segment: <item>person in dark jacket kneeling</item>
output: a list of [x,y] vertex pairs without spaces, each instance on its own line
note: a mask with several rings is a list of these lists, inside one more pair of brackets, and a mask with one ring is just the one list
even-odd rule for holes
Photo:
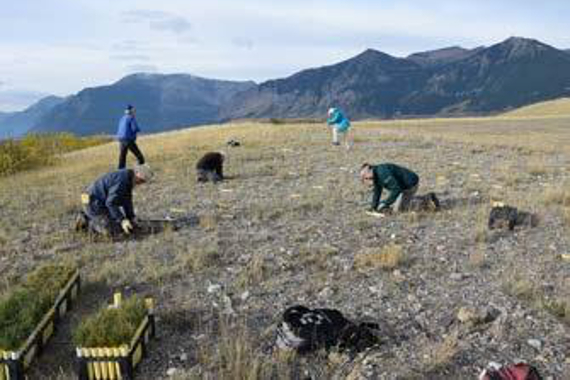
[[[418,190],[419,182],[419,176],[409,169],[390,163],[386,163],[378,165],[371,165],[366,163],[361,166],[360,177],[363,182],[373,186],[374,190],[370,212],[385,212],[390,210],[398,212],[407,210],[411,201]],[[381,201],[382,192],[385,189],[388,193],[385,199]]]
[[223,166],[225,158],[225,154],[222,152],[209,152],[204,155],[196,164],[197,176],[197,182],[206,182],[211,181],[215,183],[224,180],[223,171]]
[[106,174],[96,180],[88,189],[86,193],[82,194],[83,211],[76,221],[76,230],[88,230],[95,233],[110,236],[116,236],[122,232],[128,235],[133,232],[135,225],[135,216],[132,198],[132,193],[135,186],[149,182],[154,175],[147,165],[139,165],[132,169],[123,169]]

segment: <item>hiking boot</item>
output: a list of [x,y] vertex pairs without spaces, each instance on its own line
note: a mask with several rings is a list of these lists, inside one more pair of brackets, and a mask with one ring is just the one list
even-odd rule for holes
[[89,221],[87,216],[82,210],[76,217],[74,225],[74,230],[77,232],[85,231],[88,229]]

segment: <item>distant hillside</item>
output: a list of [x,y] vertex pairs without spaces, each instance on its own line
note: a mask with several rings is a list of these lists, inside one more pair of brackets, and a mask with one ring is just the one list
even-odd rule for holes
[[29,107],[26,110],[18,112],[0,114],[0,138],[16,137],[20,137],[25,134],[45,115],[55,107],[63,102],[65,98],[54,96],[49,96],[40,100]]
[[466,59],[447,65],[439,69],[432,75],[423,88],[409,98],[408,102],[413,109],[423,109],[429,113],[453,114],[472,113],[490,113],[556,98],[570,94],[570,55],[535,40],[519,38],[511,38],[501,43],[482,50]]
[[379,117],[391,116],[405,108],[402,101],[406,96],[422,86],[428,78],[428,72],[415,62],[400,58],[396,58],[378,51],[370,49],[353,58],[335,65],[306,70],[285,79],[268,81],[232,99],[223,109],[222,116],[226,118],[253,118],[270,117],[285,118],[308,117],[322,117],[330,105],[338,105],[348,111],[350,115],[360,117],[374,116]]
[[505,116],[522,117],[531,117],[554,116],[570,116],[570,98],[562,98],[557,100],[542,102],[524,107],[508,112],[504,114]]
[[452,47],[446,48],[436,50],[416,53],[409,56],[406,58],[422,66],[429,67],[440,66],[464,59],[484,49],[484,47],[480,47],[475,49],[466,49],[456,46]]
[[570,96],[570,53],[531,39],[513,37],[492,46],[467,49],[457,46],[412,54],[406,58],[397,58],[371,48],[356,56],[336,64],[305,70],[283,79],[270,80],[258,85],[253,82],[238,82],[207,79],[185,74],[164,75],[158,74],[136,74],[128,76],[110,85],[85,89],[65,99],[55,98],[49,102],[45,100],[21,113],[0,116],[0,135],[20,135],[30,130],[36,132],[67,131],[81,135],[94,134],[114,134],[118,120],[127,104],[135,105],[142,129],[146,132],[157,132],[191,126],[245,118],[322,118],[330,106],[342,107],[351,119],[476,115],[496,114],[538,102]]
[[505,41],[487,48],[468,50],[456,47],[437,51],[414,54],[407,59],[396,58],[374,50],[370,50],[339,64],[303,71],[285,79],[268,81],[236,97],[223,107],[222,116],[227,119],[248,117],[261,118],[271,117],[288,118],[323,116],[328,107],[335,105],[345,109],[351,118],[439,115],[489,114],[541,101],[570,95],[570,55],[562,51],[535,40],[520,38],[510,38]]
[[219,107],[237,93],[250,89],[256,85],[252,82],[238,82],[211,80],[184,74],[165,75],[155,74],[135,74],[126,77],[111,85],[85,89],[63,102],[39,119],[33,127],[33,131],[45,132],[56,131],[70,131],[79,135],[96,134],[115,134],[117,122],[127,104],[133,104],[137,109],[137,117],[144,132],[156,132],[186,126],[211,123],[219,120]]

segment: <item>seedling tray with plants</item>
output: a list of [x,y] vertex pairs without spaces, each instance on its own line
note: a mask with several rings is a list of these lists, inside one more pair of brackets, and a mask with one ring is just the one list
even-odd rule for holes
[[74,340],[77,346],[76,350],[78,375],[79,380],[107,380],[122,379],[129,380],[134,378],[135,369],[147,353],[149,340],[155,335],[155,321],[153,311],[153,299],[147,299],[143,300],[135,296],[123,301],[120,293],[115,293],[113,304],[100,310],[97,314],[83,321],[74,333]]
[[80,275],[76,267],[65,265],[49,265],[40,268],[32,273],[19,285],[0,298],[0,380],[22,380],[26,371],[35,359],[43,350],[48,341],[56,330],[58,324],[78,297],[80,286]]

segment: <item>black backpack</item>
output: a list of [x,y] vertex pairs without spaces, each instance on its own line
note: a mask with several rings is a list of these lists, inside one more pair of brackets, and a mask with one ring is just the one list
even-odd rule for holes
[[307,353],[321,348],[327,350],[334,348],[344,351],[352,351],[359,352],[380,343],[373,330],[378,330],[378,325],[369,323],[355,324],[344,317],[341,312],[333,309],[310,309],[304,306],[298,305],[288,308],[283,314],[283,318],[277,329],[277,339],[276,344],[280,348],[296,349],[299,353]]

